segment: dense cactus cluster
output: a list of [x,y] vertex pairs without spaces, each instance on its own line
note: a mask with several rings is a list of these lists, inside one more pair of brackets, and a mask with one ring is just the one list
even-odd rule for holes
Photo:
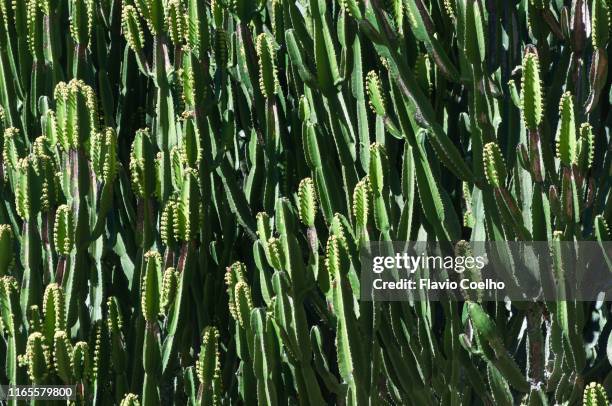
[[[603,248],[610,239],[612,215],[611,93],[607,56],[611,25],[609,0],[270,0],[0,0],[0,384],[76,385],[76,404],[158,405],[162,404],[533,405],[606,405],[612,385],[612,307],[608,301],[483,302],[480,295],[465,295],[465,301],[371,302],[360,301],[361,248],[371,241],[440,241],[460,253],[470,252],[472,241],[598,241]],[[562,278],[564,265],[555,261],[554,276]]]

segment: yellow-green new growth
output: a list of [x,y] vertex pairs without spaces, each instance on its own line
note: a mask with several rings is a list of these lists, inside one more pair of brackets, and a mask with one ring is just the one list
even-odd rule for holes
[[221,371],[219,347],[219,332],[217,328],[213,326],[209,326],[205,328],[202,340],[201,347],[196,366],[196,371],[198,379],[203,389],[209,388],[212,386],[213,380],[218,379]]
[[267,250],[270,260],[270,264],[274,269],[279,270],[283,269],[284,263],[284,254],[281,243],[280,239],[274,237],[270,237],[267,242]]
[[161,266],[162,258],[158,251],[149,251],[144,255],[145,261],[145,272],[141,295],[141,305],[143,315],[148,324],[156,321],[159,313],[160,303],[160,297],[159,286],[160,284],[159,275],[161,271]]
[[56,283],[51,283],[46,287],[43,299],[44,328],[46,337],[51,338],[56,331],[65,330],[66,328],[65,302],[62,288]]
[[496,143],[490,142],[485,145],[483,149],[483,158],[486,178],[491,186],[498,188],[503,187],[507,175],[505,163],[499,147]]
[[366,176],[356,184],[353,194],[353,200],[352,211],[357,225],[363,228],[367,227],[369,212],[370,214],[371,196],[371,189],[368,176]]
[[168,247],[174,247],[177,242],[174,233],[175,216],[178,209],[178,206],[175,200],[169,200],[163,210],[160,221],[160,234],[163,244]]
[[248,328],[250,321],[250,314],[253,307],[252,297],[251,292],[250,286],[244,281],[240,281],[235,285],[234,292],[236,316],[237,320],[242,328]]
[[305,178],[300,183],[298,189],[298,209],[299,217],[303,224],[308,227],[314,227],[314,225],[317,209],[317,197],[314,183],[311,178]]
[[23,220],[28,221],[30,220],[30,214],[32,202],[31,199],[31,180],[30,161],[27,157],[19,160],[17,165],[18,177],[18,184],[16,185],[15,198],[17,213]]
[[38,332],[30,334],[27,341],[26,352],[24,361],[27,362],[28,374],[32,382],[36,384],[41,384],[47,376],[50,369],[50,360],[49,351],[42,333]]
[[175,268],[171,267],[165,270],[164,272],[162,284],[161,300],[160,313],[167,315],[169,310],[174,302],[175,300],[176,294],[180,281],[179,276],[179,272]]
[[89,139],[94,136],[98,132],[99,124],[98,101],[92,87],[85,84],[82,80],[72,79],[69,83],[59,82],[56,86],[54,92],[54,97],[56,101],[56,111],[58,130],[58,139],[62,148],[66,151],[72,149],[77,150],[87,144]]
[[91,148],[91,154],[92,166],[99,179],[105,182],[112,182],[114,179],[117,172],[117,135],[113,128],[107,127],[102,131],[97,133],[92,137]]
[[5,128],[3,136],[4,137],[3,148],[3,157],[4,165],[7,165],[11,169],[17,169],[18,164],[20,157],[17,144],[17,140],[20,135],[20,130],[14,127]]
[[380,116],[386,116],[386,105],[381,83],[377,73],[374,71],[370,71],[366,76],[366,86],[369,99],[369,104],[371,108],[374,113]]
[[120,406],[140,406],[140,401],[139,403],[138,395],[131,393],[129,393],[125,395],[125,396],[121,401]]
[[187,24],[185,11],[180,0],[170,0],[166,3],[165,22],[166,28],[172,41],[175,46],[179,46],[183,44],[185,40]]
[[387,176],[389,168],[388,158],[384,146],[378,143],[372,143],[370,147],[369,181],[373,192],[377,195],[383,192],[385,184],[385,179]]
[[137,10],[132,5],[124,5],[122,12],[122,27],[123,33],[129,46],[134,52],[138,53],[142,52],[144,41],[144,33],[141,26]]
[[73,347],[66,332],[62,330],[59,330],[54,333],[53,340],[53,364],[55,372],[66,385],[72,381],[72,370],[71,366],[73,350]]
[[278,85],[277,71],[275,61],[275,52],[267,34],[261,33],[257,38],[256,48],[257,50],[259,66],[259,83],[262,94],[267,98],[272,98],[277,93]]
[[[326,250],[326,258],[325,263],[331,283],[341,275],[342,275],[346,268],[348,259],[346,249],[339,237],[335,235],[331,235],[327,241]],[[339,281],[335,282],[339,284]]]
[[272,231],[270,225],[270,219],[269,215],[265,212],[259,212],[256,216],[257,230],[256,232],[258,237],[262,240],[262,242],[266,243],[271,236],[272,238]]
[[607,0],[592,0],[591,23],[591,35],[593,48],[605,49],[609,40],[610,30],[610,12]]
[[601,384],[595,382],[591,382],[584,390],[583,402],[583,406],[607,406],[610,404],[605,390]]
[[187,168],[185,171],[184,181],[182,185],[182,189],[178,198],[174,220],[174,233],[176,239],[185,242],[189,241],[195,236],[198,231],[198,226],[200,206],[197,194],[198,189],[198,172],[192,168]]
[[137,130],[131,149],[129,166],[133,187],[137,196],[141,198],[148,198],[155,192],[155,158],[153,150],[153,141],[150,133],[147,128]]
[[534,53],[530,52],[525,54],[523,59],[522,70],[521,105],[522,112],[526,127],[532,131],[536,131],[541,122],[543,113],[543,92],[540,77],[540,70],[538,56]]
[[577,152],[576,131],[576,127],[574,115],[574,106],[572,94],[569,92],[565,92],[561,98],[559,106],[559,121],[557,131],[557,154],[562,163],[569,166],[576,162]]
[[32,157],[32,168],[34,171],[34,177],[40,184],[40,193],[39,197],[40,209],[43,213],[47,213],[55,204],[59,197],[59,184],[57,176],[56,177],[57,169],[55,163],[51,158],[35,148]]
[[56,211],[56,214],[54,228],[54,235],[53,233],[55,249],[58,254],[65,257],[69,256],[74,244],[74,222],[71,208],[67,205],[60,205]]
[[235,290],[236,285],[240,282],[245,280],[246,268],[244,264],[240,262],[234,262],[231,266],[227,267],[225,275],[225,282],[227,287],[227,291],[229,298],[228,303],[229,311],[232,316],[235,320],[238,320],[238,316],[236,307]]

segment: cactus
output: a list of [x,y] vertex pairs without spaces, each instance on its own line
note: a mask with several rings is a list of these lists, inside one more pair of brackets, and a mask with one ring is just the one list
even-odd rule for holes
[[[0,384],[76,385],[76,404],[349,404],[578,404],[607,404],[610,390],[610,301],[566,300],[567,260],[560,245],[587,241],[602,252],[600,281],[612,267],[609,245],[612,214],[608,57],[611,24],[610,1],[356,0],[323,1],[173,0],[26,0],[0,2],[0,351],[3,358]],[[433,241],[454,256],[472,256],[480,242],[538,242],[550,247],[551,257],[539,258],[551,273],[532,271],[533,277],[551,278],[554,301],[490,301],[485,290],[458,291],[457,302],[410,296],[399,302],[362,301],[364,260],[370,242]],[[500,249],[487,267],[503,263],[517,289],[529,288],[530,281],[516,277],[507,250]],[[484,281],[486,273],[467,266],[463,277],[475,283]],[[577,247],[578,262],[589,262]]]
[[0,227],[0,276],[6,275],[8,273],[9,269],[13,262],[13,234],[11,226],[7,224],[1,224]]
[[609,404],[608,398],[606,393],[602,385],[595,382],[591,382],[585,389],[583,399],[583,405],[587,406],[591,406],[604,405]]

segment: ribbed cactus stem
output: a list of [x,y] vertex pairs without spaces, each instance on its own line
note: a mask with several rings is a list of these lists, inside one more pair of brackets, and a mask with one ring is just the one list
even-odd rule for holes
[[28,370],[28,374],[31,381],[36,384],[42,384],[45,380],[50,370],[50,361],[49,350],[44,337],[41,332],[34,332],[28,337],[25,357],[26,359]]
[[314,183],[311,178],[305,178],[300,183],[298,189],[298,212],[300,219],[305,226],[310,227],[314,227],[314,225],[317,209],[317,197]]
[[76,43],[86,47],[88,45],[93,26],[94,0],[71,0],[72,6],[71,8],[72,12],[70,20],[70,32],[73,39]]
[[586,387],[584,391],[583,400],[583,406],[594,406],[609,405],[608,398],[605,390],[601,384],[594,382],[590,382]]
[[368,219],[371,209],[371,189],[368,177],[366,177],[358,182],[353,193],[353,205],[352,207],[353,215],[356,221],[357,225],[363,229],[367,228]]
[[385,97],[382,89],[382,85],[378,75],[375,71],[369,71],[366,77],[366,86],[369,98],[369,104],[373,112],[378,115],[384,117],[387,115]]
[[175,46],[180,47],[185,41],[187,25],[187,20],[184,8],[180,0],[171,0],[166,3],[165,18],[166,19],[165,23],[170,37]]
[[89,349],[89,347],[87,343],[83,341],[79,341],[74,345],[72,353],[72,361],[71,363],[72,373],[74,377],[78,382],[82,382],[89,377],[90,373],[91,363]]
[[198,357],[196,368],[198,379],[201,385],[206,387],[212,384],[213,379],[219,376],[220,372],[219,345],[219,332],[216,327],[209,326],[205,328],[202,340],[201,348]]
[[245,281],[241,281],[235,284],[234,292],[235,291],[234,295],[235,299],[236,318],[242,328],[248,329],[250,326],[250,313],[253,308],[253,304],[250,287]]
[[54,242],[55,248],[58,254],[67,257],[71,252],[74,245],[74,240],[75,226],[71,208],[67,205],[60,205],[56,211],[56,215],[54,229]]
[[282,270],[284,267],[285,260],[280,239],[274,237],[270,237],[267,242],[267,248],[270,264],[274,269],[278,270]]
[[54,333],[53,344],[53,361],[55,372],[64,383],[70,383],[72,380],[72,367],[71,367],[73,352],[73,347],[66,332],[61,330],[59,330]]
[[576,130],[576,125],[574,115],[574,108],[573,97],[570,92],[565,92],[561,98],[559,106],[559,122],[557,130],[557,153],[562,163],[569,166],[576,162],[577,153]]
[[43,299],[44,327],[46,339],[51,342],[55,331],[66,330],[66,322],[65,301],[62,288],[56,283],[47,285]]
[[591,36],[593,48],[606,48],[609,40],[611,26],[610,25],[610,12],[609,5],[607,0],[592,0],[591,23]]
[[594,135],[592,131],[592,126],[588,123],[584,123],[580,126],[579,135],[578,153],[576,155],[576,160],[574,163],[576,164],[585,172],[592,167],[595,151],[595,139]]
[[134,6],[128,5],[124,5],[122,11],[122,27],[123,33],[129,46],[134,52],[138,53],[142,52],[144,41],[144,33],[141,27],[137,11]]
[[145,274],[142,288],[141,305],[143,315],[148,324],[156,321],[159,313],[160,299],[159,285],[160,285],[161,264],[162,260],[161,255],[155,251],[150,251],[145,254]]
[[257,235],[263,242],[267,242],[270,237],[272,237],[272,231],[270,225],[270,218],[268,214],[264,212],[260,212],[256,215],[257,229]]
[[0,277],[6,274],[11,266],[13,262],[13,245],[14,243],[13,238],[14,238],[11,225],[6,224],[0,224]]
[[532,131],[536,131],[541,123],[544,108],[543,105],[543,92],[540,77],[540,69],[538,55],[529,51],[523,58],[522,71],[521,104],[522,112],[526,127]]
[[259,83],[262,94],[267,98],[272,98],[277,91],[278,85],[277,70],[275,60],[275,53],[267,34],[263,33],[257,37],[256,49],[259,59]]
[[175,301],[178,285],[180,282],[180,276],[178,272],[172,267],[165,269],[163,276],[161,296],[161,301],[160,312],[165,315],[168,315],[168,313]]
[[483,149],[483,158],[486,177],[490,185],[497,188],[503,187],[507,175],[505,163],[499,147],[496,143],[492,142],[486,144]]

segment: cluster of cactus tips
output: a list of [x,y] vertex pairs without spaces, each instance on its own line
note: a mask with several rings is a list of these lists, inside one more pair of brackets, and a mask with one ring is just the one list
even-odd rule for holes
[[[467,295],[460,301],[362,302],[362,250],[374,241],[437,241],[464,254],[478,241],[595,241],[601,245],[609,272],[612,211],[611,92],[607,56],[611,27],[610,1],[485,0],[208,0],[1,0],[0,13],[0,383],[4,385],[70,385],[76,388],[74,404],[323,405],[480,405],[607,405],[612,385],[612,307],[609,301],[484,302],[481,294]],[[563,277],[560,264],[553,275]]]

